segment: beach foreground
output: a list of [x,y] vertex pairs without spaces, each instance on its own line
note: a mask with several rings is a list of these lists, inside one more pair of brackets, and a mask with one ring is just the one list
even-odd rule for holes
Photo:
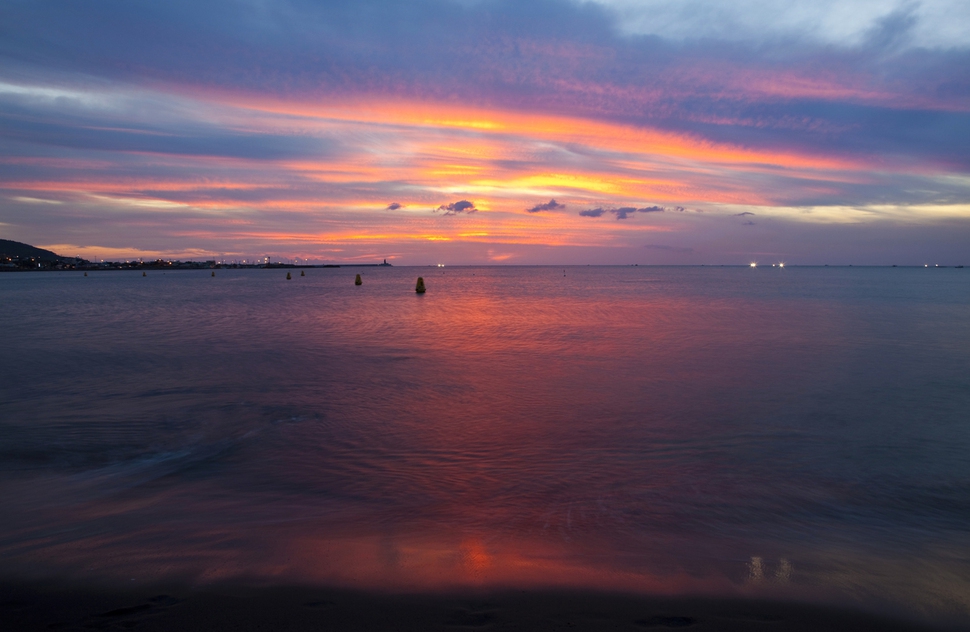
[[52,630],[261,630],[401,630],[648,630],[687,629],[692,631],[835,631],[882,630],[889,631],[946,630],[842,609],[770,601],[651,597],[579,591],[508,591],[431,594],[390,594],[307,587],[256,587],[237,585],[218,585],[197,589],[168,585],[113,588],[42,583],[36,584],[1,584],[0,629],[11,631]]

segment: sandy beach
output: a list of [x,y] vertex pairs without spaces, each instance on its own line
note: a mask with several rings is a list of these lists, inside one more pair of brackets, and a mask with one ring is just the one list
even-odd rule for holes
[[196,589],[175,585],[143,586],[126,588],[37,583],[0,585],[0,629],[11,631],[86,630],[162,630],[205,631],[342,630],[353,631],[508,630],[649,630],[688,629],[692,631],[856,631],[861,630],[908,631],[956,629],[895,620],[849,610],[767,601],[653,597],[577,591],[523,591],[519,590],[433,594],[387,594],[312,587],[257,587],[241,585],[217,585]]

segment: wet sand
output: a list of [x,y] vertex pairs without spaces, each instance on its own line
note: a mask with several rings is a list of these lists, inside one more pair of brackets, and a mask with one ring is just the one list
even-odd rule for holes
[[498,630],[507,631],[600,630],[659,631],[677,629],[696,631],[841,631],[882,630],[894,632],[956,629],[883,618],[861,612],[799,604],[762,601],[651,597],[576,591],[505,591],[440,594],[384,594],[336,589],[218,585],[196,589],[174,586],[108,588],[88,585],[2,583],[0,589],[0,631],[96,630],[267,631],[279,630],[418,631]]

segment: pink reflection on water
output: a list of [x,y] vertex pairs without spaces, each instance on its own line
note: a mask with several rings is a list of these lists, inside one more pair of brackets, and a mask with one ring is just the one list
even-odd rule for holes
[[[914,601],[940,590],[926,578],[956,576],[950,586],[967,587],[954,569],[960,542],[946,544],[915,565],[909,519],[915,510],[949,519],[935,499],[951,493],[923,474],[932,464],[898,437],[921,430],[900,423],[890,435],[880,425],[894,413],[881,403],[906,385],[896,374],[932,372],[949,347],[919,355],[937,341],[919,327],[880,326],[880,310],[819,296],[797,296],[805,270],[670,271],[620,270],[423,270],[428,295],[414,296],[415,270],[395,269],[364,271],[364,286],[353,286],[353,272],[312,270],[288,283],[277,270],[234,275],[143,282],[139,276],[93,300],[88,288],[75,299],[78,333],[52,338],[45,353],[55,357],[64,345],[105,355],[99,373],[72,373],[53,390],[22,380],[19,393],[37,393],[4,406],[10,417],[28,420],[5,436],[18,469],[0,478],[4,520],[0,550],[7,572],[99,577],[316,583],[388,590],[561,586],[659,593],[753,593],[837,586],[844,592],[883,591]],[[908,470],[896,467],[898,454],[919,465]],[[923,360],[920,372],[894,359]],[[949,314],[947,336],[963,322]],[[54,318],[36,331],[58,332]],[[876,533],[876,553],[863,549]],[[910,336],[901,354],[894,340]],[[31,313],[58,313],[45,304]]]
[[458,588],[518,587],[523,588],[568,587],[664,594],[689,593],[724,594],[737,591],[737,587],[722,576],[693,577],[679,570],[662,576],[630,571],[584,561],[556,546],[544,541],[526,541],[498,543],[475,538],[427,539],[412,536],[392,541],[378,537],[343,539],[337,541],[299,540],[291,542],[292,558],[301,560],[289,571],[310,582],[392,590],[448,590]]

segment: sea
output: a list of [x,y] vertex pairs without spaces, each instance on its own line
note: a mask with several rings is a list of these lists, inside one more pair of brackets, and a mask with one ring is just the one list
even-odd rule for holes
[[[934,622],[970,623],[970,269],[861,267],[365,267],[219,270],[42,272],[0,274],[0,578],[17,581],[248,583],[264,585],[325,585],[394,592],[505,588],[550,588],[791,600],[840,605]],[[428,292],[414,292],[420,275]]]

